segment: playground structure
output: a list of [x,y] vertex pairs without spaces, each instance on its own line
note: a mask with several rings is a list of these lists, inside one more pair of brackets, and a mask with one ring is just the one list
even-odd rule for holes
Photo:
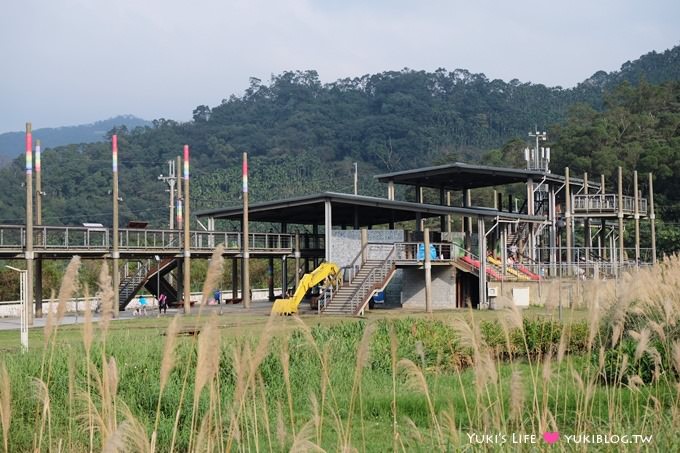
[[[272,310],[273,313],[284,314],[289,315],[297,312],[299,304],[303,299],[308,291],[318,284],[323,283],[319,299],[323,300],[333,297],[333,292],[338,290],[342,281],[342,277],[338,266],[333,263],[322,262],[313,272],[304,275],[300,280],[293,294],[290,298],[277,299],[274,303]],[[317,306],[320,307],[324,305],[323,301],[317,300]]]
[[[217,244],[224,244],[224,257],[232,260],[232,300],[236,300],[240,288],[247,309],[250,284],[248,271],[250,259],[267,259],[269,272],[269,300],[274,302],[274,260],[280,260],[281,299],[273,304],[275,313],[295,313],[306,293],[319,282],[335,289],[321,292],[318,314],[363,315],[375,293],[385,291],[386,302],[429,311],[440,308],[492,308],[497,288],[529,287],[554,278],[615,278],[625,270],[656,263],[653,191],[651,173],[647,182],[648,199],[641,196],[637,172],[632,175],[632,195],[623,194],[624,178],[620,168],[615,190],[609,192],[602,175],[596,183],[585,174],[580,178],[550,172],[550,150],[539,147],[540,133],[536,132],[536,147],[525,152],[526,169],[494,167],[456,163],[377,175],[375,179],[387,185],[387,198],[326,192],[320,194],[246,205],[216,209],[201,211],[193,216],[204,230],[190,230],[188,148],[184,149],[184,184],[177,184],[176,211],[177,228],[147,229],[145,224],[117,225],[117,142],[113,139],[114,225],[86,224],[80,227],[43,225],[40,216],[40,193],[33,191],[33,177],[40,188],[39,164],[33,176],[29,126],[27,129],[27,220],[25,225],[0,225],[0,258],[25,259],[29,281],[24,298],[35,303],[35,315],[41,316],[42,290],[40,284],[43,259],[66,259],[76,254],[84,258],[111,260],[118,310],[122,310],[143,287],[156,297],[164,294],[170,304],[190,310],[188,291],[191,259],[208,259]],[[650,222],[650,248],[641,248],[640,223],[644,218]],[[218,231],[216,223],[224,220],[240,222],[239,231]],[[473,204],[472,190],[487,194],[485,206]],[[632,246],[624,248],[624,230],[633,226]],[[262,224],[257,230],[271,233],[249,233],[249,224]],[[244,163],[244,195],[247,191],[247,167]],[[396,199],[398,192],[403,198],[412,193],[410,201]],[[286,297],[292,287],[293,297]]]

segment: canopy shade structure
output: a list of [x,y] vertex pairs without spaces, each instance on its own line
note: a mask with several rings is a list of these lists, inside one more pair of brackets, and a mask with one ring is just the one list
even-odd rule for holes
[[[367,226],[386,224],[395,222],[449,215],[457,215],[475,217],[500,218],[509,220],[544,221],[543,217],[499,211],[491,208],[445,206],[393,200],[369,196],[324,192],[324,193],[281,200],[257,203],[249,205],[249,220],[262,222],[300,224],[324,224],[326,220],[325,207],[328,202],[332,208],[332,225],[345,225],[357,228]],[[198,211],[197,216],[217,219],[238,220],[243,216],[243,206]]]
[[[534,170],[497,167],[478,165],[474,165],[457,162],[451,164],[387,173],[374,176],[380,182],[433,188],[453,191],[505,185],[516,183],[526,183],[529,178],[538,181],[543,179],[554,184],[561,184],[565,183],[565,177],[561,175]],[[584,180],[576,178],[570,178],[571,184],[582,185]],[[599,184],[589,181],[588,186],[594,190],[599,190]]]

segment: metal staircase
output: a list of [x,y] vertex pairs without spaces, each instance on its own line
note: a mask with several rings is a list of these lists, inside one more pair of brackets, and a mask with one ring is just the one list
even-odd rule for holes
[[356,267],[355,262],[361,262],[362,250],[350,267],[352,271],[348,282],[334,293],[332,297],[324,306],[321,313],[335,315],[362,315],[371,298],[375,293],[384,289],[392,278],[396,269],[395,263],[396,249],[395,244],[368,244],[368,247],[382,248],[383,252],[388,252],[383,259],[375,259],[368,250],[368,258],[355,274],[353,271]]
[[157,265],[151,265],[142,261],[137,261],[137,268],[135,272],[122,279],[119,286],[119,309],[124,310],[140,289],[144,287],[150,291],[157,299],[161,293],[165,294],[169,304],[177,301],[178,296],[177,290],[163,277],[176,267],[178,261],[174,258],[166,258]]

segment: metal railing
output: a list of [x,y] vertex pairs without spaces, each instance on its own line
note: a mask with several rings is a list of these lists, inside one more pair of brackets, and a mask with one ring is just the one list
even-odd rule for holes
[[[574,212],[604,212],[613,213],[618,212],[619,208],[618,194],[578,194],[572,196],[572,204]],[[635,211],[635,198],[630,196],[622,196],[622,212],[632,215]],[[647,198],[638,198],[638,212],[641,214],[647,214]]]
[[392,248],[378,266],[376,266],[364,277],[350,297],[349,302],[352,313],[356,315],[362,312],[369,300],[369,298],[375,290],[383,285],[388,275],[394,271],[395,267],[395,259],[396,247],[391,244],[372,244],[384,247],[388,246]]
[[[419,247],[423,247],[423,254],[424,252],[424,242],[404,242],[395,244],[396,250],[396,261],[402,263],[407,262],[413,263],[424,260],[424,258],[418,259],[418,251]],[[459,245],[454,243],[430,243],[431,247],[434,247],[437,256],[432,260],[454,260],[461,257],[472,254]]]
[[[101,228],[46,226],[36,226],[34,230],[34,249],[38,251],[70,250],[79,251],[87,250],[96,251],[109,250],[112,246],[112,228]],[[183,233],[177,230],[135,229],[119,228],[119,247],[120,251],[133,250],[157,250],[180,249]],[[242,232],[232,232],[191,231],[190,235],[191,239],[190,248],[194,250],[212,250],[218,243],[223,243],[226,250],[235,251],[242,249]],[[252,233],[248,235],[250,251],[292,251],[292,240],[291,234],[271,233]],[[0,225],[0,249],[23,249],[26,244],[26,230],[24,225]]]

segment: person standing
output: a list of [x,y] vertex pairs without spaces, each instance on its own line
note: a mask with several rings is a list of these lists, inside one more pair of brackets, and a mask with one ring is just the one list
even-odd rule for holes
[[215,303],[217,304],[221,304],[221,292],[218,288],[216,291],[215,289],[214,295]]
[[146,316],[147,312],[146,310],[147,308],[147,302],[145,297],[143,296],[145,295],[141,295],[139,299],[140,315],[142,316]]
[[167,310],[167,296],[163,293],[161,293],[158,298],[159,308],[159,316],[161,313],[166,314]]

